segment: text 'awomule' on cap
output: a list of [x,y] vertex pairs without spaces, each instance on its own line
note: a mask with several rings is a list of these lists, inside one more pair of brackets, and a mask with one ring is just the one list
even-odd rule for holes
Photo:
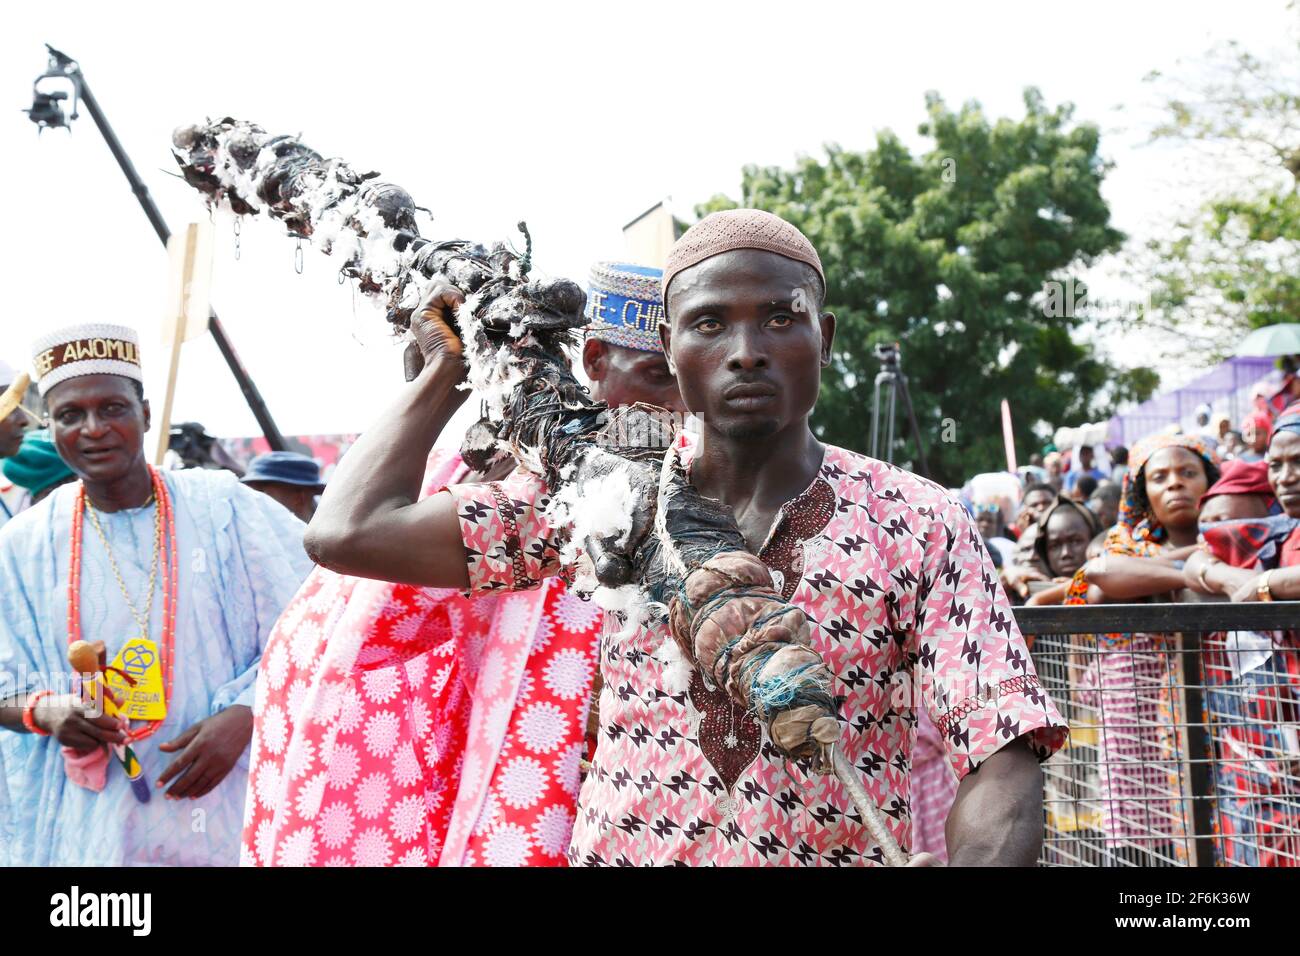
[[113,374],[143,382],[138,333],[129,327],[102,323],[87,323],[62,328],[39,337],[32,345],[34,371],[42,397],[57,384],[75,377],[96,374]]

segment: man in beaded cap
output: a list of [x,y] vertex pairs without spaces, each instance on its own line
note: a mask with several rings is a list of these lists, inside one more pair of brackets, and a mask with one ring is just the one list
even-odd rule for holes
[[[59,454],[81,480],[62,486],[0,529],[0,794],[0,862],[12,865],[230,865],[237,863],[255,680],[263,647],[276,617],[312,568],[301,547],[304,525],[276,503],[244,486],[229,472],[197,469],[156,473],[146,462],[143,439],[150,423],[136,332],[124,326],[89,323],[52,332],[35,343],[34,371],[50,415],[52,437]],[[102,662],[132,675],[138,688],[161,687],[162,704],[127,722],[88,707],[75,692],[67,648],[77,638],[98,646]],[[106,745],[128,742],[144,771],[134,788]],[[139,706],[134,690],[122,702]]]
[[684,411],[676,381],[668,367],[657,328],[664,315],[660,289],[662,271],[655,268],[624,263],[601,262],[591,268],[586,313],[590,321],[582,354],[584,370],[591,381],[593,397],[613,408],[643,402],[677,412]]
[[[1062,745],[1067,726],[1042,690],[990,560],[966,511],[944,489],[895,466],[819,442],[809,426],[822,369],[830,365],[836,317],[824,310],[826,279],[814,247],[792,224],[757,209],[713,213],[687,231],[671,249],[662,283],[666,314],[658,329],[686,406],[701,422],[699,437],[682,453],[694,488],[731,506],[749,548],[771,569],[774,588],[808,615],[814,646],[834,674],[844,725],[840,742],[900,845],[912,847],[909,806],[916,707],[928,709],[961,784],[946,826],[953,864],[1033,864],[1042,840],[1042,777],[1037,763]],[[580,797],[569,861],[580,864],[801,865],[880,864],[885,860],[839,781],[784,762],[754,717],[680,667],[666,621],[649,621],[630,636],[610,634],[601,645],[600,741]],[[317,561],[357,574],[404,579],[479,593],[525,589],[561,570],[558,546],[545,519],[548,488],[522,470],[500,483],[456,485],[418,502],[408,500],[404,485],[445,422],[464,371],[458,341],[445,322],[464,296],[447,285],[430,291],[446,311],[426,307],[415,322],[426,362],[423,372],[340,466],[307,533],[306,546]]]

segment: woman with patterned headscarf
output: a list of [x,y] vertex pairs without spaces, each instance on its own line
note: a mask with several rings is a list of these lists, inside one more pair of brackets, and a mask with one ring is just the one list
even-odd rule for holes
[[1088,597],[1088,603],[1134,600],[1183,589],[1182,564],[1197,548],[1201,496],[1219,479],[1218,455],[1202,435],[1159,435],[1137,442],[1130,454],[1130,470],[1124,481],[1117,524],[1108,533],[1103,557],[1085,565],[1076,576],[1069,603],[1082,603],[1087,590],[1079,586],[1084,582],[1098,589]]
[[[1169,656],[1177,648],[1170,634],[1097,634],[1083,682],[1093,689],[1079,698],[1083,707],[1096,707],[1093,721],[1098,725],[1099,785],[1106,845],[1128,862],[1151,863],[1183,858],[1185,830],[1180,809],[1181,792],[1175,775],[1182,763],[1171,710]],[[1067,591],[1065,604],[1141,601],[1184,588],[1183,561],[1197,548],[1200,499],[1218,477],[1217,457],[1207,441],[1200,435],[1160,435],[1139,442],[1131,449],[1117,524],[1106,537],[1105,554],[1082,565]]]

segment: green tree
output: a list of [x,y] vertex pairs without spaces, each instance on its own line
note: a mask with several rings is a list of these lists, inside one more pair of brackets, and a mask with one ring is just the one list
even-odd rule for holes
[[[935,93],[927,94],[928,119],[919,129],[934,145],[917,157],[890,131],[879,133],[873,149],[859,153],[828,146],[824,160],[803,157],[793,169],[745,167],[740,203],[719,195],[696,209],[701,214],[738,205],[766,209],[800,226],[820,252],[828,279],[827,305],[839,318],[833,366],[827,372],[813,427],[823,439],[868,451],[876,344],[899,342],[933,478],[951,486],[976,472],[1005,468],[999,401],[1010,399],[1020,457],[1042,444],[1047,426],[1096,419],[1120,398],[1147,397],[1151,379],[1131,376],[1116,389],[1115,371],[1093,349],[1070,334],[1084,320],[1071,309],[1049,318],[1043,308],[1045,283],[1118,247],[1125,237],[1109,225],[1109,210],[1099,191],[1107,167],[1098,154],[1099,131],[1091,124],[1072,124],[1072,106],[1047,107],[1037,90],[1028,89],[1023,119],[990,121],[976,102],[952,111]],[[910,437],[899,459],[917,462]]]
[[1149,75],[1148,79],[1161,91],[1164,119],[1151,130],[1152,141],[1182,141],[1212,158],[1219,185],[1202,205],[1177,219],[1165,233],[1130,252],[1131,270],[1150,285],[1153,311],[1138,323],[1176,336],[1181,344],[1192,329],[1202,335],[1213,354],[1226,354],[1249,329],[1280,322],[1300,322],[1300,83],[1293,58],[1300,54],[1300,22],[1289,42],[1291,57],[1275,64],[1260,59],[1233,42],[1214,47],[1184,76]]

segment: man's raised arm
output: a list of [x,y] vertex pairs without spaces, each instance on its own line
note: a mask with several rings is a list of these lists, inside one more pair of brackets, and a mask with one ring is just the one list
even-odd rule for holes
[[437,438],[469,393],[457,388],[465,374],[460,341],[449,325],[450,310],[464,302],[460,292],[446,283],[435,283],[413,316],[411,326],[425,362],[423,370],[347,453],[330,481],[303,541],[313,561],[339,573],[423,586],[464,588],[469,585],[466,556],[453,497],[444,491],[418,501],[428,455]]

